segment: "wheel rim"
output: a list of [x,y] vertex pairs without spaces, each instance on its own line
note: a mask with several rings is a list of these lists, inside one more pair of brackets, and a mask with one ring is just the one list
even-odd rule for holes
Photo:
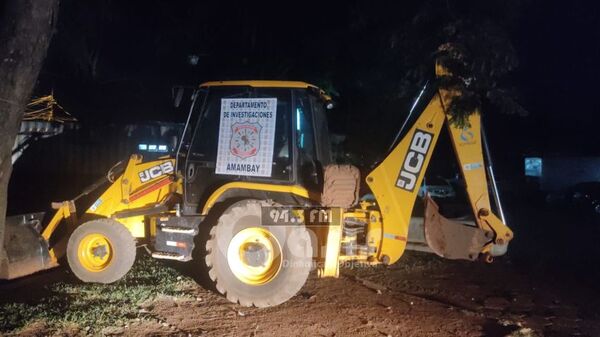
[[227,252],[227,257],[228,263],[233,274],[241,281],[250,285],[261,285],[269,282],[277,275],[281,267],[281,247],[278,241],[271,232],[263,228],[255,227],[251,227],[238,232],[232,239],[229,244]]
[[78,259],[82,266],[88,271],[97,272],[104,270],[111,264],[113,255],[113,249],[110,240],[104,235],[95,233],[86,235],[80,242],[78,249]]

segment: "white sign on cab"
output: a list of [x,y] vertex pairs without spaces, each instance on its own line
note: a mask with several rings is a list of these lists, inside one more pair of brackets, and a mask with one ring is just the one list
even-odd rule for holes
[[272,168],[277,102],[277,98],[243,98],[239,99],[221,99],[221,105],[219,135],[216,169],[216,174],[270,177]]

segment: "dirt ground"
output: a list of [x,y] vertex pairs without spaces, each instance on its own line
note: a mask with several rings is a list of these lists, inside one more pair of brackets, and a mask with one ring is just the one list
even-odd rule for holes
[[[285,304],[267,309],[247,308],[232,304],[222,297],[192,282],[185,282],[184,296],[159,295],[135,308],[143,315],[92,333],[87,326],[67,325],[56,329],[39,320],[6,334],[24,336],[71,336],[86,335],[145,336],[416,336],[600,336],[600,319],[595,309],[597,290],[580,284],[569,284],[550,277],[537,279],[513,266],[507,258],[490,265],[458,261],[445,261],[431,255],[410,252],[398,263],[389,267],[360,267],[343,269],[340,279],[321,279],[311,278],[300,294]],[[63,277],[66,271],[58,269],[18,282],[11,282],[0,285],[3,300],[17,301],[37,296],[33,290]]]
[[516,234],[508,254],[492,263],[443,260],[431,254],[408,252],[394,265],[387,267],[345,266],[339,279],[318,279],[313,276],[298,295],[280,306],[263,309],[242,307],[228,302],[225,298],[193,281],[183,269],[142,256],[147,255],[140,249],[140,259],[124,280],[107,286],[82,284],[75,279],[66,268],[59,268],[19,280],[0,283],[0,336],[74,336],[97,335],[132,336],[485,336],[600,336],[599,293],[600,268],[600,225],[598,219],[591,219],[553,206],[521,202],[525,197],[507,197],[508,220]]

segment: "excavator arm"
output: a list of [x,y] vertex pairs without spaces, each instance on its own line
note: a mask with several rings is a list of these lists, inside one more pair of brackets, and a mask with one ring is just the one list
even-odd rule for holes
[[468,119],[467,127],[461,128],[451,123],[448,110],[453,98],[461,93],[434,87],[434,94],[414,123],[382,162],[367,176],[366,180],[374,195],[382,216],[382,238],[375,258],[386,264],[393,263],[401,257],[406,247],[410,219],[417,195],[441,131],[444,125],[450,131],[451,140],[466,186],[466,190],[474,216],[476,226],[470,226],[447,219],[438,213],[438,207],[430,198],[426,197],[425,217],[425,237],[431,249],[439,255],[447,258],[473,260],[481,255],[490,256],[493,246],[505,247],[513,236],[512,231],[493,213],[490,203],[487,174],[484,161],[481,130],[481,119],[477,110]]

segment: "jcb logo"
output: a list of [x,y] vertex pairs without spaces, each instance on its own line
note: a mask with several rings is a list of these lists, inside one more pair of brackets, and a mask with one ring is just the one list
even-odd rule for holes
[[423,167],[424,162],[433,137],[433,134],[417,129],[412,138],[410,147],[403,163],[396,185],[399,188],[412,192],[416,185],[417,180]]
[[140,182],[144,183],[155,178],[174,172],[174,168],[172,162],[168,161],[155,166],[154,166],[139,173]]

